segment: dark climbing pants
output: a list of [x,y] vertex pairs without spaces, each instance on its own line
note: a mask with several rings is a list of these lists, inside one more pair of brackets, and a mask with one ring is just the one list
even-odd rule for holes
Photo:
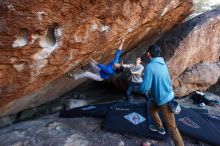
[[134,89],[135,88],[139,88],[141,84],[142,83],[138,83],[132,82],[130,81],[128,85],[127,91],[126,92],[126,96],[127,98],[131,96],[131,94]]

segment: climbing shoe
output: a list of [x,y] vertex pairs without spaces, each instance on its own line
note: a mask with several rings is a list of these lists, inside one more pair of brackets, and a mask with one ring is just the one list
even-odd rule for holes
[[66,77],[73,78],[74,75],[71,73],[67,73],[66,75],[68,76]]

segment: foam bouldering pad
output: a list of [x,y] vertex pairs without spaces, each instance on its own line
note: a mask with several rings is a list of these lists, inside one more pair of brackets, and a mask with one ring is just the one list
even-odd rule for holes
[[[211,123],[209,122],[203,117],[198,113],[191,109],[183,108],[182,106],[182,110],[180,114],[176,115],[176,120],[177,126],[181,134],[191,137],[191,138],[199,140],[207,143],[213,145],[220,145],[220,141],[217,139],[220,139],[220,135],[215,129]],[[214,123],[218,125],[215,126],[220,126],[220,123]]]
[[109,108],[108,114],[107,115],[103,123],[103,129],[106,130],[123,134],[129,134],[141,137],[158,140],[165,140],[168,138],[168,134],[162,135],[155,132],[150,131],[148,128],[149,121],[147,115],[147,105],[146,103],[144,104],[135,104],[134,106],[130,105],[131,106],[118,106]]
[[122,100],[118,101],[106,103],[98,104],[93,104],[79,107],[68,110],[65,110],[61,111],[59,116],[63,118],[67,118],[82,117],[91,117],[104,118],[106,115],[108,111],[109,107],[124,106],[130,107],[139,106],[141,104],[145,104],[145,102],[141,101],[137,101],[132,104],[127,102],[125,102]]
[[[168,134],[164,135],[159,134],[155,132],[148,130],[148,126],[152,121],[147,110],[150,103],[142,102],[136,102],[132,103],[117,101],[116,102],[100,104],[89,105],[76,108],[66,111],[62,111],[59,116],[65,118],[82,117],[80,116],[89,117],[95,117],[104,118],[103,126],[102,126],[104,130],[108,130],[113,132],[117,132],[123,134],[129,134],[137,136],[142,137],[158,140],[164,140],[168,138]],[[181,107],[182,109],[179,115],[175,115],[176,121],[177,126],[181,134],[207,143],[213,145],[220,145],[220,121],[218,118],[209,116],[203,111],[194,110]]]
[[61,111],[59,116],[63,118],[67,118],[82,117],[91,117],[104,118],[107,113],[108,109],[108,107],[112,105],[112,103],[105,103],[107,104],[103,104],[89,105],[83,106],[75,108],[69,110],[65,110]]

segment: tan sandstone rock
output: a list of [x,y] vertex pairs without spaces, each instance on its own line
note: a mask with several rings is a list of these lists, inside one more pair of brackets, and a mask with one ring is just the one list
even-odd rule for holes
[[[162,56],[164,57],[168,67],[173,84],[173,86],[176,96],[182,96],[186,95],[191,92],[197,90],[205,90],[210,86],[216,83],[219,77],[219,71],[215,65],[216,70],[211,65],[220,60],[220,21],[220,8],[212,11],[206,12],[183,23],[173,28],[160,38],[160,40],[158,41],[151,42],[149,38],[148,38],[135,49],[126,54],[123,59],[124,63],[133,63],[136,57],[142,56],[142,58],[146,58],[146,54],[145,56],[144,53],[151,44],[156,43],[160,45],[162,52]],[[123,75],[116,76],[113,80],[116,85],[123,89],[126,89],[126,85],[128,74],[121,74]],[[191,70],[196,74],[187,72],[187,71]],[[201,64],[202,62],[210,64],[208,65]]]
[[[212,11],[204,13],[182,24],[175,28],[170,32],[163,36],[159,43],[163,49],[163,55],[166,59],[170,74],[174,84],[174,88],[177,95],[182,96],[187,94],[191,91],[194,91],[199,89],[203,90],[216,83],[218,79],[218,74],[219,74],[218,70],[212,70],[216,77],[212,76],[208,77],[208,75],[204,77],[201,76],[207,74],[212,75],[208,71],[203,68],[199,68],[203,70],[198,71],[197,67],[193,68],[194,65],[200,63],[205,62],[210,64],[214,62],[219,61],[220,57],[220,33],[219,35],[220,27],[220,8]],[[194,68],[197,73],[197,77],[193,74],[187,74],[187,82],[185,76],[183,79],[186,70],[192,70],[194,73]],[[204,82],[198,83],[197,87],[193,85],[202,77]],[[190,85],[185,86],[184,84],[185,82],[190,83],[189,79],[193,80],[192,81],[192,86]],[[182,90],[180,94],[180,86]],[[200,74],[197,72],[203,72]]]
[[[181,96],[192,92],[196,90],[204,90],[206,89],[217,82],[220,77],[220,61],[209,64],[210,63],[202,63],[196,64],[190,67],[185,71],[183,72],[179,78],[179,81],[180,85],[177,89],[176,94]],[[185,93],[177,92],[179,90],[180,90],[183,89],[185,90]]]
[[179,23],[190,13],[192,6],[192,0],[126,0],[122,1],[114,0],[72,0],[68,1],[52,0],[45,1],[39,0],[26,1],[10,0],[0,2],[0,98],[0,116],[15,113],[24,109],[33,107],[58,97],[79,83],[68,80],[61,76],[71,69],[76,70],[80,63],[85,63],[91,57],[100,62],[107,62],[114,54],[115,49],[118,45],[120,37],[126,36],[125,47],[126,51],[131,49],[144,39],[146,36],[152,40],[161,33],[169,29],[174,25]]

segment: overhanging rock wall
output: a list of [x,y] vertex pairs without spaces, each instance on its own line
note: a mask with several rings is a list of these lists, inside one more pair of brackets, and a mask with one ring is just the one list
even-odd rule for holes
[[114,0],[72,0],[68,1],[54,0],[43,1],[41,0],[23,1],[17,0],[0,1],[0,98],[0,116],[14,113],[27,108],[30,108],[54,99],[79,83],[64,79],[62,75],[71,69],[76,71],[80,63],[85,63],[91,57],[98,61],[103,63],[108,61],[114,54],[115,49],[118,45],[121,37],[126,36],[124,52],[128,51],[144,40],[146,37],[151,40],[156,40],[158,35],[169,29],[176,24],[180,23],[191,12],[192,4],[191,0],[126,0],[122,1]]

